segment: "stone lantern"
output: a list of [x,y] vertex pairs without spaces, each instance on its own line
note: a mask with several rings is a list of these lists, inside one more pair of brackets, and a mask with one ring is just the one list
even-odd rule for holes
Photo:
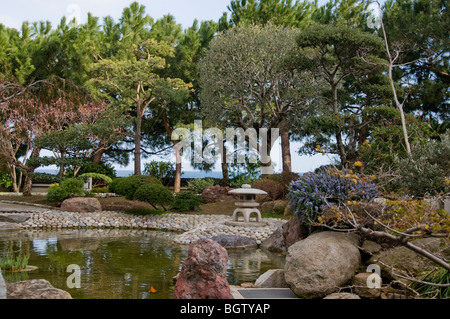
[[235,204],[237,207],[233,213],[232,218],[233,222],[238,222],[239,213],[242,213],[245,223],[250,223],[250,217],[252,213],[256,214],[256,221],[258,224],[261,220],[261,216],[260,211],[256,208],[260,205],[256,200],[256,195],[267,195],[267,192],[257,189],[251,188],[251,185],[245,184],[241,186],[243,188],[235,189],[228,192],[231,194],[235,194],[239,196],[239,200]]

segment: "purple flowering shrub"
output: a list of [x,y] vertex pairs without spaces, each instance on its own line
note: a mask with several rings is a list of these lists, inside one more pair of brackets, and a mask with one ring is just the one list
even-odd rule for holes
[[288,197],[293,213],[304,223],[311,221],[315,222],[323,208],[330,203],[338,203],[357,200],[370,200],[378,196],[378,190],[375,184],[370,180],[374,179],[356,174],[351,170],[340,170],[333,168],[323,168],[317,173],[309,173],[304,175],[299,179],[291,183],[289,189]]

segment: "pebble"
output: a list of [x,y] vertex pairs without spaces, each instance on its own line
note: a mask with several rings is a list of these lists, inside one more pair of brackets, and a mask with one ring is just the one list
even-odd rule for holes
[[251,238],[260,244],[272,234],[275,230],[286,222],[286,220],[274,218],[266,218],[262,219],[269,224],[263,227],[242,227],[225,225],[225,222],[231,220],[231,216],[219,215],[197,215],[172,213],[161,215],[136,216],[114,211],[108,211],[89,213],[77,213],[61,212],[57,210],[49,210],[37,212],[26,212],[31,215],[29,219],[19,225],[24,229],[70,228],[83,228],[87,227],[100,228],[121,228],[142,229],[165,230],[179,232],[174,238],[174,242],[181,244],[188,244],[202,238],[210,238],[214,236],[222,234],[244,236]]

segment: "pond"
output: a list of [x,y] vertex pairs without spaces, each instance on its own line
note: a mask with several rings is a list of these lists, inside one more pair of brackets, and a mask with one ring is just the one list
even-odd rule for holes
[[[46,279],[55,287],[69,292],[74,299],[170,299],[173,294],[174,285],[173,278],[179,271],[182,263],[188,254],[188,247],[171,243],[175,233],[169,232],[144,230],[102,229],[79,229],[75,230],[32,230],[0,233],[0,255],[12,251],[29,256],[29,264],[39,268],[33,272],[3,273],[6,283],[35,279]],[[259,249],[248,249],[244,250],[228,250],[229,257],[227,275],[228,282],[233,286],[245,282],[254,282],[261,274],[270,269],[284,267],[284,256]],[[81,288],[68,288],[67,279],[73,272],[67,272],[67,266],[75,264],[81,268]]]

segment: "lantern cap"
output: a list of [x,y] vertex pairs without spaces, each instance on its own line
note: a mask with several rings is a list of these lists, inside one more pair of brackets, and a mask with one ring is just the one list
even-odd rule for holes
[[232,194],[245,195],[267,195],[267,192],[264,191],[259,189],[252,188],[251,185],[247,184],[243,184],[241,188],[235,189],[228,192]]

